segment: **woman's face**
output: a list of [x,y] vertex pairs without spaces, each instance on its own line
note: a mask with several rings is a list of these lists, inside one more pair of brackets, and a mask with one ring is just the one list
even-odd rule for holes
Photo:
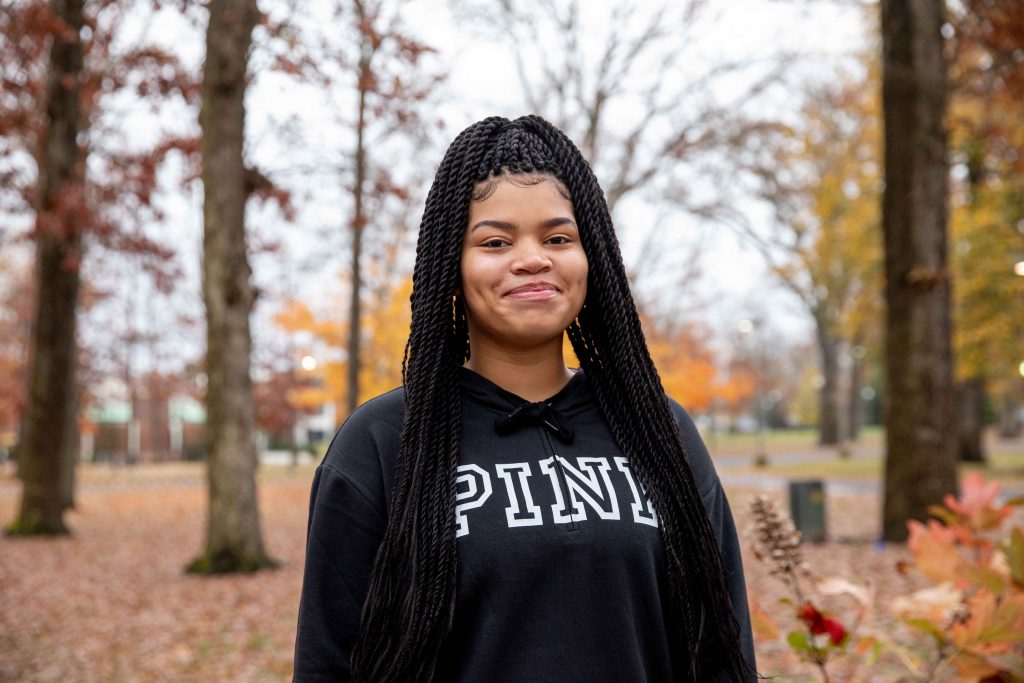
[[525,350],[558,338],[579,313],[586,297],[588,262],[581,243],[571,202],[561,195],[553,180],[521,187],[502,179],[488,198],[470,203],[468,224],[461,252],[461,287],[466,307],[469,332],[474,343],[512,350]]

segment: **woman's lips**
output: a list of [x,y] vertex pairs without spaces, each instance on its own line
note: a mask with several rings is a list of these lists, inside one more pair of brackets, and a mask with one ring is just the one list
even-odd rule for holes
[[540,301],[547,300],[559,294],[556,288],[550,285],[527,285],[513,290],[506,295],[511,298],[522,301]]

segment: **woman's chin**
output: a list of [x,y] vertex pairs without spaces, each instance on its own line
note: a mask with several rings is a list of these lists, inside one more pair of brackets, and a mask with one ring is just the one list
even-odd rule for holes
[[561,344],[564,327],[559,327],[558,323],[541,325],[519,325],[512,329],[504,330],[501,334],[493,335],[489,340],[489,345],[499,348],[506,348],[512,350],[527,350],[555,344]]

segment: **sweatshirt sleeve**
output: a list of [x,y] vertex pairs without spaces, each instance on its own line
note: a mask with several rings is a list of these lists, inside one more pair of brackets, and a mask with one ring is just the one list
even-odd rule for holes
[[740,631],[740,645],[744,658],[752,671],[756,667],[754,645],[739,541],[734,521],[728,501],[707,449],[695,425],[689,415],[678,403],[670,399],[670,404],[678,422],[691,469],[718,543],[726,575],[726,581],[731,603]]
[[310,498],[305,563],[295,645],[293,682],[298,683],[317,683],[329,681],[348,681],[351,677],[351,653],[358,634],[361,610],[367,595],[374,560],[387,524],[386,480],[391,480],[387,468],[382,466],[382,450],[391,447],[395,438],[389,425],[382,424],[365,405],[351,415],[335,436],[314,476]]

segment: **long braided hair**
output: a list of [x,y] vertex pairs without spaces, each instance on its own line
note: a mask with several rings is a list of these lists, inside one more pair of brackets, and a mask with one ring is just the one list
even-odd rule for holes
[[411,298],[412,322],[402,367],[406,408],[388,526],[376,558],[352,658],[354,680],[364,682],[430,682],[442,643],[453,625],[456,585],[455,485],[461,423],[460,367],[470,356],[465,306],[456,292],[460,284],[459,258],[476,184],[503,175],[553,176],[569,191],[590,270],[585,304],[567,332],[613,434],[658,512],[670,585],[670,641],[689,666],[676,674],[679,680],[698,680],[720,667],[733,681],[745,680],[748,670],[740,652],[737,625],[731,611],[723,566],[715,537],[685,457],[679,431],[646,345],[603,193],[582,154],[562,132],[537,115],[510,120],[492,116],[462,131],[448,148],[429,192],[419,232]]

